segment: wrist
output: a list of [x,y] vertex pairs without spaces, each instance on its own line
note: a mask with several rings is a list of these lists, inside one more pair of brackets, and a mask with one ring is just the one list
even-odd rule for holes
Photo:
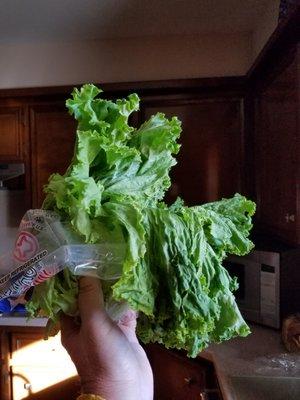
[[98,380],[93,379],[91,380],[87,380],[81,381],[81,391],[82,395],[91,394],[93,394],[102,398],[106,400],[110,400],[110,399],[115,397],[113,396],[114,392],[114,388],[109,386],[107,379],[105,380],[98,379]]
[[[110,399],[118,400],[122,399],[123,400],[136,400],[134,399],[140,400],[139,397],[136,397],[136,384],[132,385],[128,384],[128,382],[119,381],[113,380],[115,381],[109,381],[108,379],[102,380],[101,379],[97,380],[85,381],[81,383],[81,394],[93,394],[99,396],[106,400],[112,400]],[[94,400],[98,400],[97,398]]]
[[82,383],[81,386],[81,390],[82,396],[85,395],[92,394],[96,396],[99,396],[105,399],[109,400],[108,394],[104,387],[99,383],[101,382],[89,382],[87,383]]

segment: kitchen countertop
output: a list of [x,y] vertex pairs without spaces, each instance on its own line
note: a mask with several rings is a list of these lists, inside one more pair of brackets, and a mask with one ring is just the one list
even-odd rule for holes
[[[210,346],[204,351],[199,354],[199,356],[208,359],[214,363],[218,379],[224,400],[242,400],[241,395],[237,395],[237,389],[234,377],[250,377],[265,378],[283,377],[285,378],[296,377],[300,379],[300,353],[288,353],[281,342],[281,336],[278,330],[267,328],[252,324],[250,327],[252,332],[247,338],[237,338],[218,344],[214,344]],[[272,398],[271,392],[269,397]]]
[[29,319],[25,316],[20,316],[22,315],[17,314],[13,316],[9,316],[5,314],[1,314],[0,317],[0,327],[3,326],[10,326],[31,327],[45,327],[47,323],[48,319],[46,318],[33,318]]

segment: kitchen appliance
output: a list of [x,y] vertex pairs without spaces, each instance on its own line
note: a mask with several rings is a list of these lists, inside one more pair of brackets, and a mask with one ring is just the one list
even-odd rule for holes
[[4,181],[17,177],[24,174],[25,172],[25,168],[23,163],[0,163],[0,187],[3,188],[4,186]]
[[300,312],[300,247],[294,248],[285,245],[274,240],[266,239],[262,239],[254,250],[245,256],[230,256],[224,262],[225,267],[231,275],[237,277],[239,284],[239,289],[234,293],[240,310],[245,319],[267,326],[280,329],[282,320],[287,316],[294,313]]
[[5,187],[5,182],[10,179],[17,177],[25,173],[25,168],[23,163],[0,163],[0,255],[9,252],[13,246],[20,221],[25,212],[25,202],[24,200],[25,194],[24,190],[10,190]]

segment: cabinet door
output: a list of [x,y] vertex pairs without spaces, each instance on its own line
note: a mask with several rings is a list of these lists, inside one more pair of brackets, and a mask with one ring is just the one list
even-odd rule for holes
[[210,391],[216,393],[214,398],[219,399],[217,385],[212,385],[213,377],[213,368],[206,360],[190,359],[177,352],[170,351],[156,344],[145,345],[145,350],[149,359],[153,371],[154,381],[154,400],[196,400],[206,398],[205,392]]
[[257,108],[256,112],[257,126],[255,134],[255,164],[256,168],[259,222],[263,229],[272,233],[293,244],[298,244],[300,240],[298,227],[299,225],[297,211],[299,204],[297,183],[299,184],[297,175],[299,170],[299,108],[298,65],[296,56],[293,61],[260,95],[257,99]]
[[12,333],[12,352],[10,366],[11,366],[12,400],[20,400],[25,398],[29,400],[35,400],[40,399],[47,400],[59,398],[61,400],[68,400],[76,397],[80,390],[79,379],[75,367],[66,351],[60,343],[60,335],[44,340],[42,334],[22,332],[24,333]]
[[6,331],[1,326],[0,329],[0,384],[0,400],[11,400],[11,396],[10,373],[10,368],[9,364],[10,358],[10,350],[9,352],[10,347],[9,338]]
[[242,191],[242,170],[243,166],[242,137],[243,129],[242,120],[241,99],[211,99],[177,100],[145,102],[142,109],[143,119],[147,119],[152,115],[158,112],[164,112],[167,117],[176,116],[182,121],[182,133],[179,141],[182,145],[179,153],[176,157],[178,163],[173,168],[171,172],[172,186],[167,196],[167,201],[172,202],[179,196],[183,198],[188,206],[217,200],[223,197],[230,197],[236,193]]
[[69,377],[68,370],[58,365],[54,366],[49,366],[47,367],[38,367],[18,366],[12,367],[12,388],[13,396],[12,400],[57,400],[55,399],[64,400],[75,400],[80,393],[80,385],[78,377]]
[[22,135],[24,115],[24,111],[22,107],[18,107],[0,106],[0,161],[21,161],[23,157],[23,140]]
[[44,198],[43,187],[48,181],[49,176],[53,173],[64,173],[70,162],[72,157],[74,148],[76,124],[73,117],[70,116],[63,104],[49,104],[45,105],[39,105],[31,107],[30,114],[31,146],[32,144],[31,155],[32,187],[32,197],[33,207],[41,207]]

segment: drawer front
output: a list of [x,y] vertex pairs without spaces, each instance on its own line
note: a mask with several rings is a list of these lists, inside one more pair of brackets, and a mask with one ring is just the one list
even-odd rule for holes
[[74,366],[68,354],[61,343],[61,338],[59,334],[44,341],[42,334],[30,333],[12,333],[12,352],[10,365],[13,366],[29,365],[50,366],[57,365]]
[[24,399],[29,400],[36,400],[40,399],[47,400],[66,400],[75,399],[80,391],[79,379],[76,375],[76,370],[69,368],[62,368],[59,364],[55,367],[51,366],[47,368],[43,368],[36,366],[13,366],[11,370],[12,388],[12,396],[13,400],[20,400]]
[[46,340],[43,337],[43,332],[27,332],[13,332],[10,334],[11,344],[11,352],[9,364],[10,369],[11,395],[11,400],[20,400],[24,399],[29,400],[64,400],[75,399],[80,391],[80,384],[76,369],[68,354],[61,343],[61,338],[59,334]]
[[201,393],[204,393],[207,379],[207,372],[206,367],[194,361],[155,345],[146,346],[146,350],[154,375],[154,382],[155,400],[197,400],[201,399]]

